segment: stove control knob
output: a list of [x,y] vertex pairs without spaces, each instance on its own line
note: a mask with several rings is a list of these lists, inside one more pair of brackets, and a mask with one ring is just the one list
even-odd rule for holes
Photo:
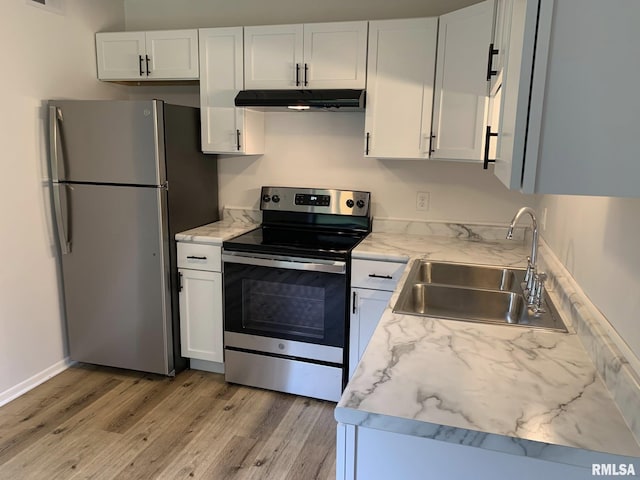
[[348,199],[346,202],[346,206],[349,208],[353,208],[354,204],[354,201],[352,199]]
[[268,194],[266,194],[262,197],[262,201],[266,203],[270,202],[271,198]]
[[356,204],[358,208],[363,208],[365,206],[365,202],[361,199],[357,201]]
[[280,201],[280,197],[278,195],[274,195],[272,196],[272,200],[274,203],[278,203]]

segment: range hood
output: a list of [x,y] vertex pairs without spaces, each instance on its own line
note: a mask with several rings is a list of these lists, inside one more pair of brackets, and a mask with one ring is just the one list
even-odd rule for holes
[[259,107],[267,109],[288,109],[297,110],[320,109],[340,111],[354,111],[363,110],[365,106],[365,91],[353,89],[323,89],[321,90],[244,90],[239,92],[235,98],[235,105],[241,107]]

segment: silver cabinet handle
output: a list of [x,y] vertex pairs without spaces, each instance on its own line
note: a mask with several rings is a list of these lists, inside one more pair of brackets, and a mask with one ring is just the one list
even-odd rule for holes
[[355,314],[356,314],[357,308],[357,292],[355,291],[353,291],[352,298],[352,313]]

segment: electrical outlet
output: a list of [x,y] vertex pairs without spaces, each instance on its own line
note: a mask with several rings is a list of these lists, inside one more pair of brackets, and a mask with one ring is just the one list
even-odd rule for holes
[[429,207],[429,192],[417,192],[416,199],[416,210],[419,211],[428,211]]
[[541,224],[543,232],[544,231],[546,230],[547,218],[547,209],[546,206],[543,210],[542,219]]

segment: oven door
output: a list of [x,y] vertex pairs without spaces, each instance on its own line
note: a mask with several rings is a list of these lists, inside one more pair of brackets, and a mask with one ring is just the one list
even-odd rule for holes
[[[345,341],[347,287],[346,280],[346,262],[230,252],[223,253],[224,279],[225,339],[235,347],[266,351],[274,349],[276,353],[306,358],[318,357],[320,351],[335,352],[328,358],[315,358],[342,364],[342,351]],[[269,339],[286,340],[291,342],[272,343]],[[287,352],[279,351],[283,349],[282,345],[287,345]],[[241,338],[245,344],[237,344]]]

